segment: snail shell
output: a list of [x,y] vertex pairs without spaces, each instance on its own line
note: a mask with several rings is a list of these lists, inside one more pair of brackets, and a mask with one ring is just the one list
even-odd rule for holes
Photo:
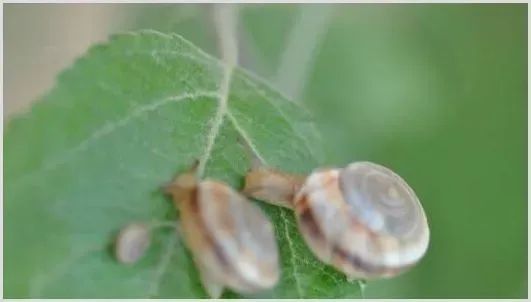
[[131,264],[136,262],[142,258],[149,247],[151,242],[150,233],[150,228],[145,224],[137,222],[133,222],[123,227],[117,235],[115,243],[115,256],[118,261],[123,264]]
[[184,174],[176,179],[167,189],[169,193],[173,195],[174,203],[180,207],[181,213],[180,221],[185,241],[193,256],[194,261],[199,270],[203,285],[209,295],[213,298],[219,298],[224,287],[228,287],[233,290],[240,293],[253,293],[273,287],[277,283],[280,274],[278,250],[273,227],[271,223],[263,212],[244,197],[225,184],[210,180],[196,181],[192,174]]
[[415,193],[401,177],[383,166],[368,162],[355,162],[342,169],[332,169],[315,171],[309,175],[293,201],[299,227],[304,239],[320,260],[333,266],[342,271],[351,279],[369,280],[379,278],[387,278],[395,276],[414,266],[424,255],[428,247],[430,234],[426,215]]

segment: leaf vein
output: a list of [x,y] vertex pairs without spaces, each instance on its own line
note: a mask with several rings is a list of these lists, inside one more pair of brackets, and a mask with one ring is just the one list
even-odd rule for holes
[[30,183],[41,173],[55,169],[69,162],[77,154],[85,150],[102,138],[125,126],[133,120],[148,112],[156,110],[162,106],[175,102],[186,100],[191,100],[203,97],[219,98],[219,92],[204,91],[200,91],[195,93],[185,93],[180,95],[167,97],[147,105],[141,106],[125,117],[117,121],[106,124],[92,133],[90,136],[82,141],[76,146],[62,153],[55,158],[49,161],[45,161],[40,167],[12,183],[12,187],[17,187],[22,186],[29,182]]
[[152,298],[158,295],[161,281],[171,261],[174,249],[176,247],[177,237],[175,233],[168,242],[165,249],[160,261],[155,272],[154,276],[149,288],[148,298]]
[[[293,270],[293,277],[295,281],[297,292],[300,298],[304,296],[296,263],[295,262],[295,251],[293,242],[289,233],[288,220],[285,214],[285,209],[280,209],[281,216],[284,227],[284,231],[288,242],[288,246],[291,256],[291,262]],[[227,114],[237,132],[241,135],[245,142],[255,155],[260,159],[263,164],[267,165],[267,164],[256,148],[249,136],[246,132],[239,124],[234,116],[227,111]]]
[[226,114],[228,110],[228,100],[230,92],[230,85],[234,68],[230,65],[226,65],[225,67],[221,85],[219,93],[219,105],[215,115],[211,122],[212,126],[207,136],[207,144],[205,150],[201,156],[200,159],[199,165],[197,169],[197,174],[200,178],[204,174],[204,170],[209,159],[217,137],[220,131]]
[[[295,134],[296,134],[301,138],[305,145],[308,151],[317,159],[319,157],[315,153],[312,145],[302,136],[297,132],[290,118],[288,118],[283,110],[274,102],[270,100],[269,102],[272,106],[287,123],[291,128]],[[248,79],[246,77],[240,76],[243,81],[251,87],[260,95],[267,100],[269,99],[266,94],[259,86]],[[285,98],[292,101],[292,103],[297,104],[297,103],[289,98]]]
[[247,145],[251,150],[258,158],[261,162],[265,164],[265,160],[264,159],[258,151],[256,147],[250,138],[249,134],[243,129],[237,120],[234,116],[230,111],[226,111],[228,112],[226,113],[233,125],[233,126],[243,139]]
[[220,88],[219,106],[215,116],[212,122],[212,127],[207,136],[207,145],[199,163],[197,170],[198,177],[202,177],[207,162],[211,156],[212,150],[224,120],[225,115],[228,109],[228,103],[234,67],[237,61],[238,54],[237,43],[235,39],[234,32],[237,25],[233,22],[237,17],[238,10],[234,10],[234,6],[226,5],[214,6],[214,19],[216,26],[218,36],[221,49],[221,56],[226,61],[223,67],[223,71]]
[[290,251],[291,256],[290,259],[292,265],[293,271],[293,277],[295,281],[297,292],[300,298],[304,297],[303,290],[301,284],[298,270],[295,261],[295,251],[293,242],[289,233],[287,216],[286,218],[285,214],[286,210],[284,209],[280,209],[281,217],[284,223],[284,230],[286,235],[286,239],[288,243],[288,247]]

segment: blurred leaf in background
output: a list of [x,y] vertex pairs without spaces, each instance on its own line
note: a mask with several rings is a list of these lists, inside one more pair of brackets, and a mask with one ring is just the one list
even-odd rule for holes
[[[292,66],[301,70],[303,86],[297,86],[297,100],[311,108],[321,131],[327,156],[324,162],[338,165],[357,160],[369,160],[389,166],[405,178],[417,192],[428,214],[432,231],[432,241],[425,259],[411,271],[397,278],[369,283],[366,294],[371,297],[426,298],[527,298],[527,210],[526,187],[527,41],[527,4],[347,4],[330,6],[320,5],[245,5],[241,8],[241,64],[281,88],[277,81],[288,51],[303,54],[310,49],[309,60]],[[124,5],[130,12],[129,27],[133,29],[146,28],[176,32],[213,55],[217,54],[212,26],[204,5],[158,5]],[[297,48],[291,46],[292,30],[309,19],[308,14],[319,20],[319,26],[303,26],[299,36],[304,36]]]

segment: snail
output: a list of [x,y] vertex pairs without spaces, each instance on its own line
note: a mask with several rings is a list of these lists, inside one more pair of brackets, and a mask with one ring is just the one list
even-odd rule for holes
[[279,254],[272,224],[258,206],[254,205],[238,192],[223,183],[206,179],[201,181],[196,178],[195,172],[198,162],[196,161],[191,170],[178,176],[169,184],[165,186],[165,192],[172,196],[173,204],[181,210],[180,228],[183,232],[185,242],[192,254],[193,260],[197,267],[204,288],[211,298],[219,298],[225,287],[229,288],[239,293],[248,294],[271,288],[276,284],[280,276],[279,259]]
[[115,256],[118,261],[123,264],[130,264],[138,262],[144,255],[151,243],[150,229],[148,225],[140,222],[134,222],[124,225],[116,237],[115,244]]
[[314,170],[308,175],[287,174],[260,165],[256,156],[253,166],[246,175],[242,192],[245,196],[294,210],[299,231],[307,245],[319,260],[334,267],[345,274],[349,281],[357,280],[362,281],[394,277],[410,269],[422,259],[428,248],[430,233],[426,214],[418,198],[410,186],[398,175],[386,167],[370,162],[353,162],[342,168],[322,168]]
[[175,228],[177,224],[173,221],[156,221],[148,222],[134,221],[122,226],[118,233],[110,243],[114,249],[114,255],[117,261],[122,264],[127,265],[136,263],[142,259],[152,244],[152,234],[154,230],[162,228]]

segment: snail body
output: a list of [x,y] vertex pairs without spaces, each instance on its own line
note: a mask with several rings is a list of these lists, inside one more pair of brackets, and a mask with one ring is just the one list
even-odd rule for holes
[[210,297],[219,298],[224,288],[227,287],[239,293],[253,293],[273,287],[277,283],[280,274],[278,248],[275,239],[273,226],[263,212],[256,206],[252,204],[243,196],[226,185],[212,180],[206,180],[198,181],[193,173],[187,173],[177,177],[173,182],[166,187],[166,191],[173,196],[174,204],[180,208],[181,212],[180,224],[186,244],[193,255],[193,259],[199,271],[203,285]]
[[308,246],[319,260],[332,266],[345,274],[349,279],[368,280],[393,277],[414,266],[424,255],[428,247],[430,234],[426,215],[416,195],[402,178],[387,168],[370,162],[354,162],[343,168],[334,168],[318,169],[306,176],[289,175],[264,168],[250,170],[246,177],[246,182],[243,192],[248,196],[274,204],[283,206],[294,210],[299,230]]

